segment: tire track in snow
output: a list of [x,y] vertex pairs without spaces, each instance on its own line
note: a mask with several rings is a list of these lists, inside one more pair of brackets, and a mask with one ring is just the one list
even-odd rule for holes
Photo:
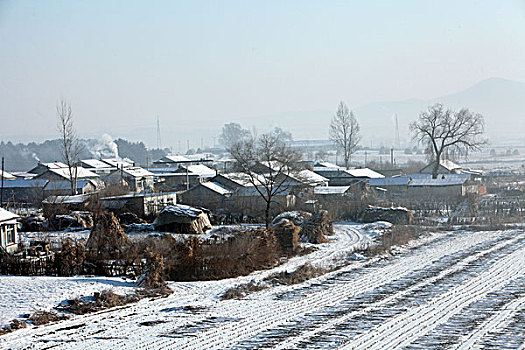
[[463,270],[470,264],[485,256],[509,246],[524,238],[520,236],[510,240],[505,240],[484,250],[478,252],[473,255],[469,255],[454,263],[449,267],[430,277],[422,280],[422,281],[410,286],[380,300],[343,316],[334,318],[324,322],[312,330],[305,332],[299,336],[284,341],[273,348],[278,349],[287,349],[292,348],[300,343],[306,343],[306,347],[313,345],[307,341],[313,337],[326,338],[324,333],[343,323],[350,321],[357,316],[369,313],[397,300],[410,295],[416,291],[434,284],[436,282],[446,278],[453,274]]
[[502,259],[476,277],[461,285],[440,295],[429,302],[414,308],[403,314],[375,328],[370,332],[351,341],[340,349],[397,349],[409,344],[418,337],[429,332],[439,324],[444,322],[470,304],[491,291],[504,287],[510,279],[525,274],[525,247]]
[[462,350],[466,350],[475,348],[476,344],[490,332],[494,332],[506,326],[507,323],[514,317],[516,313],[522,311],[525,307],[525,296],[511,302],[506,305],[502,309],[487,320],[472,333],[464,338],[460,343],[455,345],[450,349]]

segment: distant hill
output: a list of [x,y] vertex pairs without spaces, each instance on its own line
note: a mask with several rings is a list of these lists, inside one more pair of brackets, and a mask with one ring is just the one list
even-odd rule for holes
[[[512,139],[525,139],[525,83],[498,78],[488,78],[465,90],[452,94],[428,100],[414,99],[402,101],[376,102],[352,109],[359,121],[363,138],[367,144],[372,140],[376,146],[382,143],[386,145],[394,143],[395,137],[394,114],[397,114],[399,126],[400,139],[406,141],[410,139],[408,127],[411,122],[417,119],[420,112],[425,110],[431,105],[439,102],[452,109],[467,108],[474,112],[483,114],[485,118],[487,136],[494,142]],[[293,131],[294,139],[327,137],[327,133],[329,121],[335,111],[308,111],[306,112],[298,112],[282,113],[265,117],[265,122]]]

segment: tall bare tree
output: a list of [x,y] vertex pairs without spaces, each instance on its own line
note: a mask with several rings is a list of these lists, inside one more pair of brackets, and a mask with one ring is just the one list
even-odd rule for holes
[[67,165],[68,173],[68,179],[71,185],[71,193],[72,195],[76,194],[77,168],[79,157],[82,150],[82,146],[79,141],[73,123],[73,116],[70,103],[69,103],[62,99],[57,104],[56,108],[58,119],[58,124],[57,128],[60,135],[62,160]]
[[357,149],[360,139],[360,128],[357,120],[352,112],[348,108],[344,102],[340,102],[336,113],[332,118],[329,129],[329,134],[330,138],[335,144],[338,149],[342,152],[344,160],[345,168],[348,169],[350,164],[351,156]]
[[464,108],[456,112],[449,109],[445,109],[442,104],[436,104],[429,107],[427,111],[421,113],[418,120],[410,124],[410,128],[413,134],[413,138],[430,150],[434,164],[432,174],[433,179],[437,178],[440,162],[443,156],[448,152],[453,152],[461,154],[467,154],[471,151],[478,150],[488,142],[483,138],[484,130],[484,117],[480,114],[475,114]]
[[[289,177],[298,171],[297,163],[300,159],[300,154],[294,150],[290,148],[282,138],[282,133],[273,131],[259,136],[242,139],[232,145],[228,150],[234,159],[237,170],[244,174],[255,190],[265,203],[265,222],[267,229],[271,221],[271,211],[272,205],[275,201],[277,196],[286,193],[289,189]],[[261,175],[260,169],[261,165],[268,169]]]

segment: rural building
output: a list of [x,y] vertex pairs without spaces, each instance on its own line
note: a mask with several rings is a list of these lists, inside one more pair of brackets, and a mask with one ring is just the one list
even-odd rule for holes
[[113,171],[110,175],[106,176],[105,181],[110,184],[119,184],[128,187],[130,191],[136,192],[140,192],[152,189],[154,182],[154,174],[140,167],[125,167]]
[[358,183],[362,183],[364,186],[371,179],[385,178],[383,177],[385,176],[377,172],[368,168],[347,169],[338,166],[332,167],[326,166],[330,163],[322,163],[322,166],[315,166],[313,171],[317,174],[322,176],[328,179],[328,186],[343,186],[352,185]]
[[4,209],[0,207],[0,250],[9,253],[15,252],[18,248],[18,238],[17,229],[19,216]]
[[177,168],[183,165],[196,165],[206,163],[211,163],[213,162],[211,154],[197,154],[193,155],[169,155],[165,156],[158,160],[153,162],[155,167],[173,167]]
[[171,205],[164,208],[159,214],[153,223],[156,230],[178,233],[186,233],[201,234],[212,228],[208,215],[205,211],[185,205],[179,205]]
[[83,159],[85,160],[80,160],[80,165],[85,168],[99,175],[107,175],[111,173],[111,171],[116,170],[116,167],[111,167],[108,163],[101,161],[103,160],[91,159]]
[[164,193],[136,193],[120,196],[106,197],[100,199],[103,208],[110,210],[118,214],[129,212],[133,213],[140,217],[148,217],[156,215],[166,206],[177,204],[177,195],[173,192],[166,192]]
[[67,213],[71,211],[86,211],[92,203],[93,197],[91,194],[80,194],[78,195],[74,195],[52,196],[47,197],[42,203],[45,217],[49,217],[55,214],[62,214]]
[[404,200],[408,201],[412,200],[442,202],[456,201],[470,194],[483,194],[485,187],[480,181],[472,180],[470,174],[439,174],[437,179],[432,179],[432,174],[413,174],[381,179],[370,179],[370,187],[373,189],[381,189],[386,190],[386,197],[392,199]]
[[220,183],[211,181],[207,182],[199,183],[181,194],[180,202],[189,205],[203,207],[213,210],[226,207],[228,199],[233,195],[232,191]]
[[[458,174],[462,173],[462,169],[463,170],[461,166],[449,160],[444,159],[439,161],[439,164],[437,173],[440,174]],[[433,161],[420,170],[420,173],[427,174],[432,174],[436,161]]]
[[[48,197],[52,195],[71,195],[71,185],[70,181],[48,181],[44,187],[43,190],[44,197]],[[100,187],[99,182],[94,180],[80,180],[76,182],[76,194],[87,194],[96,192]]]
[[50,169],[55,169],[68,168],[68,166],[62,162],[56,161],[55,162],[45,163],[38,162],[38,165],[34,168],[27,172],[30,173],[39,175]]
[[21,178],[4,182],[4,203],[11,202],[22,204],[38,204],[45,198],[43,190],[48,181],[45,179],[23,179]]
[[314,196],[320,199],[328,200],[332,198],[336,198],[338,199],[349,195],[351,190],[351,186],[319,186],[314,188]]
[[[65,180],[70,181],[71,177],[70,171],[68,167],[64,168],[50,168],[46,170],[33,178],[38,179],[46,179],[50,181],[63,181]],[[99,179],[99,175],[86,169],[82,167],[76,167],[72,169],[72,177],[78,181],[81,180]]]
[[132,160],[125,158],[124,159],[118,158],[104,158],[100,160],[105,163],[110,167],[115,168],[124,168],[136,166]]

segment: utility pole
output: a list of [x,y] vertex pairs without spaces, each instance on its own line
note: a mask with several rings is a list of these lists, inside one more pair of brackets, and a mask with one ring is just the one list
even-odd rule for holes
[[393,170],[394,167],[394,149],[392,148],[390,149],[391,157],[391,164]]
[[5,174],[4,172],[5,166],[5,161],[4,157],[2,157],[2,161],[1,168],[2,171],[1,176],[1,182],[0,199],[0,207],[4,206],[3,205],[4,191],[4,178]]
[[161,134],[160,127],[160,123],[159,116],[157,116],[157,147],[158,149],[162,149]]

